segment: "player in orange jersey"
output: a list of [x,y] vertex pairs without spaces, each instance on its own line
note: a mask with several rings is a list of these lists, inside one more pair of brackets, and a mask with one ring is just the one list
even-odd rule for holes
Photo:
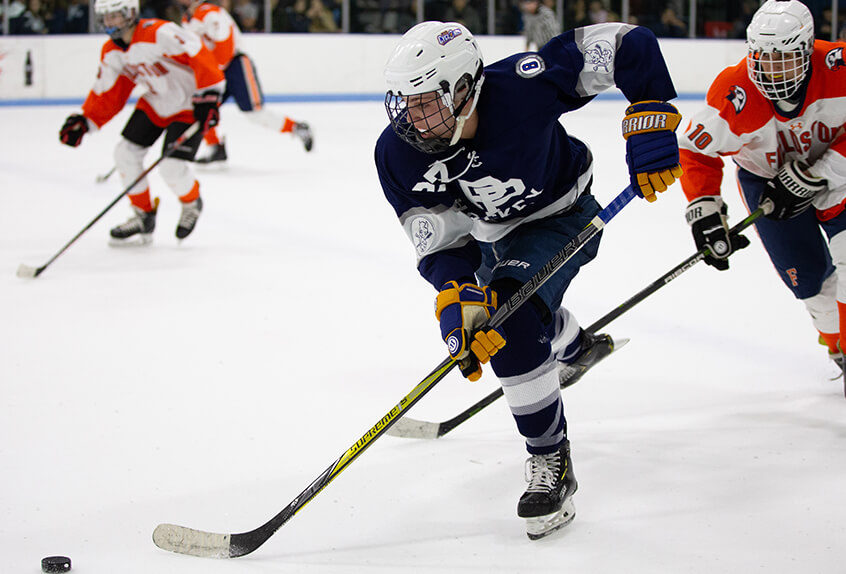
[[[139,0],[95,0],[95,14],[110,38],[103,46],[97,80],[82,107],[82,113],[69,116],[60,132],[60,141],[76,148],[86,132],[101,128],[123,108],[137,84],[146,87],[122,133],[122,137],[115,150],[115,164],[125,185],[129,185],[144,171],[143,159],[148,150],[163,133],[165,149],[197,120],[205,130],[216,125],[219,117],[218,108],[225,85],[224,77],[213,56],[196,35],[171,22],[155,19],[139,19]],[[202,209],[199,185],[189,166],[203,138],[199,132],[161,162],[159,172],[166,183],[179,198],[183,209],[175,235],[181,240],[192,232]],[[141,243],[149,242],[155,226],[158,198],[152,200],[145,177],[128,192],[134,214],[127,222],[112,229],[111,236],[118,243],[139,236]]]
[[[292,134],[300,139],[307,151],[311,151],[313,144],[313,137],[310,127],[304,122],[297,122],[286,116],[280,115],[263,106],[264,97],[253,61],[243,52],[241,33],[237,25],[229,13],[220,6],[200,0],[176,0],[184,11],[182,20],[183,26],[200,36],[207,47],[211,50],[226,76],[227,86],[223,101],[233,96],[238,106],[251,121],[275,131]],[[210,154],[196,160],[199,164],[227,160],[225,141],[214,130],[210,130],[205,137],[206,144],[211,148]]]
[[844,57],[845,44],[814,40],[814,21],[807,7],[797,0],[768,0],[756,13],[747,30],[748,56],[737,65],[726,69],[714,81],[707,94],[707,106],[693,117],[680,141],[683,189],[690,202],[685,214],[698,248],[709,247],[712,254],[705,262],[721,270],[728,269],[728,257],[738,246],[738,238],[729,238],[725,206],[720,196],[723,162],[722,157],[729,156],[737,166],[738,183],[748,209],[753,209],[769,200],[775,208],[755,225],[765,248],[784,283],[804,303],[824,345],[845,374],[843,351],[846,347],[846,151],[846,104],[846,63]]

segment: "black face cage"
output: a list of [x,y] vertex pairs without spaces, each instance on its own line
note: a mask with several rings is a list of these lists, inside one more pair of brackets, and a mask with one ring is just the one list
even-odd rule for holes
[[[439,89],[434,92],[441,104],[438,111],[424,118],[425,129],[422,133],[414,124],[409,116],[409,112],[407,104],[409,96],[398,94],[388,91],[385,100],[385,107],[394,132],[403,140],[419,151],[432,154],[447,151],[450,147],[450,142],[456,128],[456,117],[460,115],[472,94],[482,70],[481,65],[475,78],[466,73],[456,83],[456,88],[454,92],[450,92],[449,83],[445,81],[441,82]],[[467,92],[461,103],[456,108],[452,96],[466,87]],[[424,138],[423,133],[433,131],[439,131],[442,126],[446,128],[442,136]]]

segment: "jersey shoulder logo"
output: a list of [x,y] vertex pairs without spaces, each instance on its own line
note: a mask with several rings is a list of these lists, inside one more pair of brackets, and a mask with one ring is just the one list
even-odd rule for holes
[[518,60],[515,67],[515,70],[518,75],[524,78],[532,78],[542,73],[545,69],[545,63],[542,57],[537,54],[531,54],[523,57]]
[[747,100],[747,95],[745,91],[741,86],[733,85],[729,90],[729,92],[726,98],[734,107],[738,115],[743,109]]
[[601,68],[608,72],[612,71],[614,56],[614,49],[608,41],[603,40],[599,40],[590,45],[584,52],[584,59],[586,64],[593,67],[593,71],[597,71]]
[[846,66],[846,61],[844,61],[843,48],[839,47],[829,51],[825,57],[825,61],[828,68],[832,70],[836,70],[842,67]]
[[430,218],[423,216],[415,217],[411,222],[411,233],[413,238],[416,251],[421,255],[427,252],[430,246],[431,241],[434,236],[434,224]]

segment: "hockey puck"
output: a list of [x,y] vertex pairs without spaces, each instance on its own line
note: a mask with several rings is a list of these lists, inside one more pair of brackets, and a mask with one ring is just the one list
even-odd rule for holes
[[50,556],[42,559],[41,563],[42,571],[46,573],[54,573],[67,572],[71,570],[71,560],[69,557],[61,556]]

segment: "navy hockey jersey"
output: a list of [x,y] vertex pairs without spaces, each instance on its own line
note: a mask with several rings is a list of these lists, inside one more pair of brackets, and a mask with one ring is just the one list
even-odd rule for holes
[[382,188],[414,246],[421,275],[439,289],[446,281],[473,277],[481,259],[477,241],[495,242],[523,223],[566,211],[589,186],[592,175],[591,155],[585,143],[569,135],[558,121],[561,115],[584,106],[603,90],[616,85],[630,102],[649,100],[667,101],[677,96],[654,34],[646,28],[614,23],[577,28],[554,38],[538,52],[516,54],[483,68],[485,77],[477,106],[479,123],[473,139],[462,139],[454,148],[434,155],[415,150],[387,127],[378,140],[374,156]]

